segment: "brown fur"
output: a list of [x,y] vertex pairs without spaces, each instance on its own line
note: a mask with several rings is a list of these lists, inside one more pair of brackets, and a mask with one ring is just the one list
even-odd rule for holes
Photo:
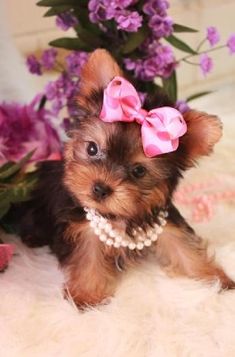
[[[102,102],[103,90],[114,76],[121,75],[121,71],[116,63],[105,50],[97,50],[91,56],[84,68],[81,77],[81,89],[77,102],[79,115],[70,133],[70,139],[66,145],[63,162],[50,170],[45,164],[35,195],[33,213],[30,217],[33,226],[26,228],[25,241],[30,232],[36,237],[47,236],[52,249],[57,255],[66,274],[67,279],[66,288],[78,306],[89,304],[94,305],[113,294],[121,274],[117,268],[117,260],[125,269],[150,253],[156,255],[156,261],[171,275],[182,275],[211,282],[219,279],[223,288],[234,288],[235,284],[212,259],[208,257],[206,246],[182,217],[172,203],[172,194],[185,170],[191,167],[200,156],[209,154],[222,134],[220,122],[217,117],[191,110],[185,116],[188,129],[186,134],[180,138],[179,148],[174,152],[148,159],[144,154],[140,137],[140,125],[135,123],[103,123],[99,118]],[[141,251],[131,251],[127,248],[110,248],[101,243],[91,229],[85,217],[84,206],[97,209],[102,215],[111,218],[113,226],[121,230],[123,236],[127,235],[132,238],[132,227],[140,226],[144,229],[158,220],[159,209],[167,209],[169,213],[168,222],[157,242],[151,248],[145,248]],[[100,201],[94,196],[93,187],[96,182],[100,182],[110,189],[110,196]],[[94,159],[87,154],[88,142],[95,142],[100,150]],[[133,176],[133,167],[140,164],[146,168],[146,175],[138,179]],[[42,202],[39,208],[34,208],[38,201]]]
[[234,283],[214,261],[213,257],[209,258],[208,256],[206,243],[202,241],[200,237],[190,233],[173,225],[168,224],[165,229],[164,233],[160,235],[155,249],[155,253],[159,263],[171,276],[187,276],[191,278],[199,279],[207,281],[211,281],[220,280],[222,288],[234,287]]

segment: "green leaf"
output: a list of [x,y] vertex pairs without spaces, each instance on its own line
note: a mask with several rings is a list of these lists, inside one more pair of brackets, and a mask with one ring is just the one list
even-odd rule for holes
[[46,17],[55,16],[65,12],[71,9],[71,6],[67,5],[60,5],[62,6],[57,6],[49,9],[44,15],[44,17]]
[[22,158],[18,163],[13,163],[9,166],[4,171],[0,172],[0,180],[8,178],[20,170],[30,159],[35,151],[36,150],[33,150]]
[[122,46],[121,51],[124,54],[128,54],[130,53],[140,46],[147,36],[148,35],[148,31],[146,26],[142,26],[139,31],[131,33],[128,37],[128,38],[125,44]]
[[6,163],[0,167],[0,173],[1,173],[7,170],[13,166],[14,165],[16,164],[13,162],[8,162]]
[[186,101],[189,102],[193,100],[201,97],[212,93],[214,91],[202,91],[204,92],[200,92],[190,96],[186,98]]
[[178,24],[174,24],[173,27],[174,32],[181,33],[183,32],[194,33],[198,32],[198,30],[185,26]]
[[89,46],[90,45],[84,43],[84,42],[77,38],[73,38],[65,37],[66,38],[61,38],[54,40],[49,43],[49,45],[53,47],[64,48],[70,50],[80,50],[89,51],[93,49]]
[[9,190],[8,190],[4,188],[3,191],[1,188],[0,191],[0,206],[4,204],[4,202],[9,196]]
[[168,78],[162,79],[162,81],[163,87],[165,91],[169,97],[173,102],[176,102],[177,98],[177,84],[176,71],[173,71],[172,75]]
[[184,52],[186,52],[192,54],[196,54],[198,53],[194,50],[184,42],[175,36],[173,35],[171,35],[165,38],[165,40],[169,42],[171,45],[180,50]]
[[95,48],[100,47],[101,43],[99,37],[95,35],[87,29],[84,28],[80,25],[78,25],[74,28],[78,36],[80,41],[83,43],[84,43],[88,44],[91,48]]
[[42,0],[36,3],[37,6],[50,7],[66,5],[70,5],[70,7],[77,4],[78,0]]

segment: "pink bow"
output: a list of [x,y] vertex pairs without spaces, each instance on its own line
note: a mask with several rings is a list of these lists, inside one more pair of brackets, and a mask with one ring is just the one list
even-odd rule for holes
[[102,121],[111,123],[116,121],[131,122],[135,121],[141,125],[141,133],[144,153],[148,157],[153,157],[162,154],[174,151],[178,148],[179,142],[179,137],[185,134],[187,127],[182,115],[178,110],[170,107],[163,107],[150,110],[149,112],[141,108],[141,102],[137,92],[131,83],[122,77],[115,76],[104,91],[103,105],[100,117]]

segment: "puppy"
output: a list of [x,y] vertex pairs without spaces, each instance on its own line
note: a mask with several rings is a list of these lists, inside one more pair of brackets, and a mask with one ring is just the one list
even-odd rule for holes
[[[82,71],[80,92],[77,101],[77,116],[74,121],[74,125],[68,134],[70,138],[65,146],[64,159],[58,162],[46,162],[41,165],[39,181],[22,223],[21,236],[26,243],[32,246],[48,244],[58,258],[66,277],[66,288],[78,306],[99,304],[106,298],[113,295],[123,270],[139,262],[149,254],[155,255],[157,262],[172,276],[184,276],[209,282],[219,280],[223,289],[234,288],[235,284],[207,254],[206,245],[182,217],[172,202],[172,195],[184,171],[192,167],[198,158],[210,154],[215,143],[220,139],[222,131],[221,124],[217,117],[192,110],[186,113],[183,118],[178,111],[176,121],[171,125],[168,119],[162,118],[163,108],[156,108],[148,112],[140,107],[137,95],[133,86],[123,78],[122,71],[107,51],[99,49],[92,53]],[[164,124],[168,120],[169,132],[160,132],[159,126]],[[119,88],[126,92],[120,107]],[[166,111],[175,114],[176,110],[168,107]],[[154,135],[151,131],[153,126],[157,126]],[[119,108],[125,110],[120,115]],[[159,145],[154,144],[159,140]]]

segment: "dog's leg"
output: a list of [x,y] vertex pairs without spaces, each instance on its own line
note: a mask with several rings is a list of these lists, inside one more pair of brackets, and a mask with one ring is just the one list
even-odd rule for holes
[[183,275],[188,277],[212,282],[217,279],[221,282],[221,287],[225,289],[235,288],[235,282],[230,279],[225,273],[222,268],[215,263],[214,259],[208,257],[206,244],[197,236],[185,228],[187,227],[182,228],[168,223],[163,232],[159,237],[156,246],[155,253],[161,266],[171,275]]
[[117,271],[112,262],[104,253],[102,243],[97,238],[97,237],[91,234],[83,232],[78,241],[75,248],[71,254],[62,265],[64,269],[66,277],[66,284],[67,296],[71,296],[78,307],[83,307],[87,305],[95,305],[100,303],[105,299],[113,295],[118,280]]

